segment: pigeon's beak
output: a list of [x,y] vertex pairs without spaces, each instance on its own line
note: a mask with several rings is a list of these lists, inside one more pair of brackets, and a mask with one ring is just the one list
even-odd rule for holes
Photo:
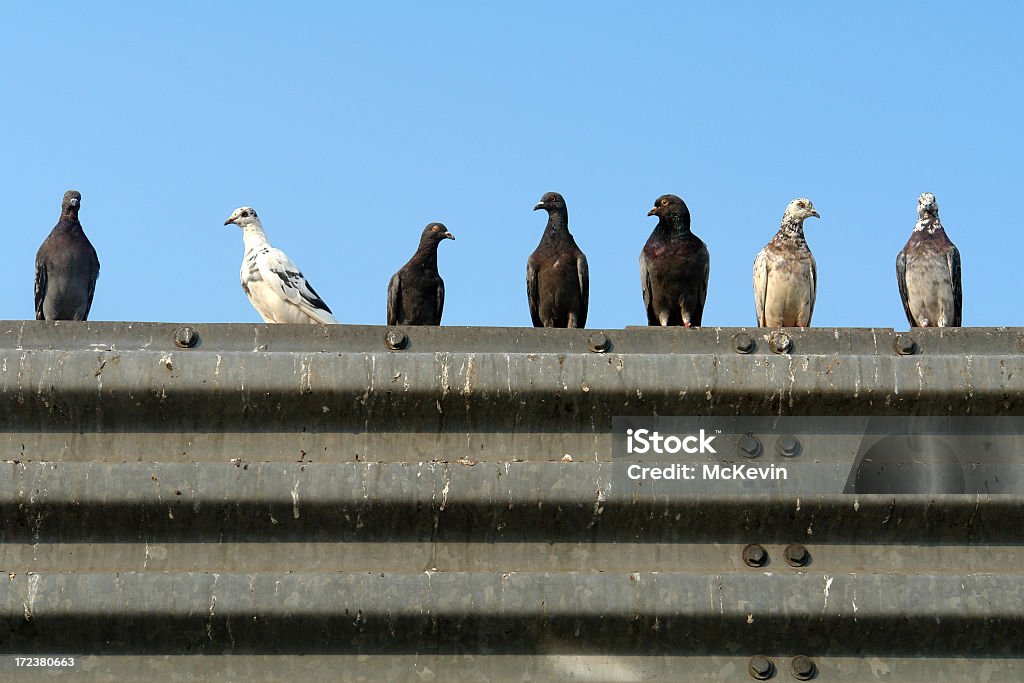
[[656,208],[652,208],[648,213],[647,216],[653,216],[657,215],[657,207],[654,207]]
[[456,239],[454,235],[450,232],[446,231],[443,236],[443,239],[450,239],[454,241]]
[[543,202],[538,202],[533,209],[534,211],[544,209],[546,209],[546,203],[542,201]]
[[229,217],[224,223],[225,226],[235,223],[235,222],[234,218]]
[[816,210],[812,210],[810,215],[817,218],[821,218],[820,217],[819,213]]

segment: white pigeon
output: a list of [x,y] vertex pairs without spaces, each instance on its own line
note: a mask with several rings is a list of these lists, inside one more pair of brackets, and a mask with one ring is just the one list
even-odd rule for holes
[[223,225],[235,224],[242,229],[245,251],[240,272],[241,285],[253,306],[266,323],[285,323],[338,324],[330,309],[308,282],[299,269],[286,254],[270,245],[261,222],[253,208],[249,207],[240,207],[233,212]]

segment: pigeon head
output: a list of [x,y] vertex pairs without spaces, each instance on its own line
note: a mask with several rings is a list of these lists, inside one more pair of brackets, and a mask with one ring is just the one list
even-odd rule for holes
[[562,196],[556,192],[546,192],[541,198],[539,202],[535,205],[534,210],[538,210],[543,209],[549,212],[556,211],[565,211],[566,205]]
[[671,194],[666,194],[658,198],[654,203],[654,207],[648,212],[647,216],[655,216],[672,220],[674,222],[680,221],[684,223],[688,226],[690,221],[690,216],[688,208],[683,200],[678,196]]
[[802,225],[803,221],[811,216],[820,218],[819,213],[815,210],[811,201],[806,198],[798,198],[791,201],[784,212],[783,222]]
[[421,238],[421,245],[436,245],[446,239],[455,240],[455,236],[447,230],[443,223],[433,222],[427,225],[424,229]]
[[236,209],[224,223],[224,225],[234,224],[243,229],[253,225],[260,225],[260,222],[254,209],[250,207],[244,206]]
[[937,217],[939,211],[936,198],[934,194],[929,192],[925,192],[919,196],[917,209],[919,218],[923,219],[929,217]]
[[63,195],[62,206],[62,213],[77,213],[80,207],[81,201],[81,193],[76,190],[69,190]]

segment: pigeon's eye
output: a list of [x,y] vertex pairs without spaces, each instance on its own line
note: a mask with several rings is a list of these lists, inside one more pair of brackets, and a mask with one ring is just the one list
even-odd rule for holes
[[798,207],[801,208],[806,208],[806,206],[804,202],[798,202]]
[[432,231],[436,233],[437,232],[440,230],[439,226],[436,225],[432,227]]
[[663,207],[668,205],[668,200],[666,199],[662,199],[660,203]]

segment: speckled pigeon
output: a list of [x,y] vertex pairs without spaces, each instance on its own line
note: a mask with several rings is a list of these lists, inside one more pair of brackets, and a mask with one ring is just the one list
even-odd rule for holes
[[329,308],[307,281],[297,266],[282,252],[269,244],[261,222],[256,213],[251,207],[240,207],[234,211],[224,224],[234,224],[242,229],[245,251],[240,273],[242,287],[253,306],[266,323],[287,323],[338,324]]
[[667,194],[658,198],[648,215],[658,217],[659,221],[642,250],[639,258],[642,290],[649,325],[680,325],[688,327],[701,325],[709,275],[709,254],[704,242],[690,231],[690,213],[684,201],[676,195]]
[[418,248],[412,257],[390,280],[387,301],[387,325],[441,325],[445,294],[444,282],[438,272],[437,257],[438,246],[445,239],[456,240],[443,224],[434,222],[427,225],[422,232]]
[[37,320],[87,320],[90,311],[100,267],[96,252],[84,232],[79,219],[81,195],[78,191],[68,190],[63,197],[59,221],[39,248],[36,257],[35,280],[35,312]]
[[918,198],[918,220],[904,248],[897,256],[896,267],[898,285],[907,320],[912,327],[955,327],[962,325],[962,306],[961,261],[958,249],[948,238],[940,221],[936,197],[927,191]]
[[560,327],[583,328],[586,323],[589,299],[589,275],[586,257],[579,248],[569,231],[566,205],[562,196],[554,191],[543,195],[533,210],[545,209],[548,213],[548,221],[544,233],[538,246],[528,259],[527,268],[527,292],[532,322],[535,327]]
[[785,211],[780,228],[774,237],[756,256],[753,271],[753,284],[757,322],[760,327],[806,327],[810,325],[815,302],[817,277],[815,262],[806,242],[803,231],[803,221],[810,216],[820,217],[810,200],[802,197],[790,202]]

